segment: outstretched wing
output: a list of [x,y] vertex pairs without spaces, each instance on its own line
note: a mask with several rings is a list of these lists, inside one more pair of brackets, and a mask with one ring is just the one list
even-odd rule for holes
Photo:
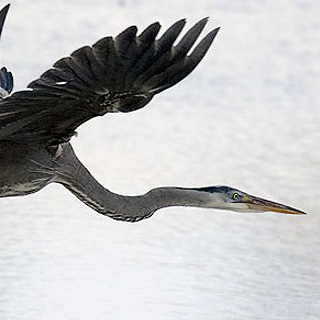
[[[12,91],[13,87],[13,78],[11,72],[10,72],[4,67],[3,66],[0,70],[0,99],[1,99],[6,96]],[[6,16],[10,6],[10,3],[0,10],[0,35],[1,36],[2,31]]]
[[148,27],[138,36],[136,26],[129,27],[115,38],[109,37],[103,38],[92,46],[85,46],[73,52],[71,56],[57,61],[51,69],[42,74],[40,78],[29,84],[29,90],[17,92],[0,102],[0,139],[18,140],[32,143],[36,141],[50,145],[69,140],[78,126],[93,117],[103,115],[109,112],[129,112],[143,107],[152,99],[154,95],[172,86],[187,76],[199,63],[209,48],[219,29],[213,30],[204,37],[190,53],[189,52],[206,24],[207,19],[202,19],[189,30],[175,46],[174,43],[185,25],[185,20],[180,20],[170,27],[160,38],[156,39],[161,26],[157,22]]

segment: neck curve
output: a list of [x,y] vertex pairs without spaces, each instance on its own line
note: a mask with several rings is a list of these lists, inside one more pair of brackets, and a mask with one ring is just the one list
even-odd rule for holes
[[64,152],[59,158],[55,170],[57,173],[55,181],[62,184],[74,194],[83,202],[98,212],[117,220],[135,222],[150,217],[155,211],[165,207],[178,206],[206,207],[207,195],[205,192],[200,192],[195,189],[172,187],[162,187],[153,189],[143,195],[137,196],[127,196],[114,193],[105,188],[97,181],[77,158],[70,144],[64,148]]

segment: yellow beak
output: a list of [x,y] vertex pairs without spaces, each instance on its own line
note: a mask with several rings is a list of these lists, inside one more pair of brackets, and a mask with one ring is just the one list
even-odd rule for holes
[[281,204],[261,198],[249,195],[246,195],[243,200],[243,202],[247,205],[249,209],[256,211],[264,212],[268,211],[273,212],[284,214],[306,214],[306,213],[300,210]]

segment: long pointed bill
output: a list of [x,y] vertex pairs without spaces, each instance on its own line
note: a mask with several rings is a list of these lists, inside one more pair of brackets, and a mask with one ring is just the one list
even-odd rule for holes
[[247,195],[244,200],[244,202],[248,207],[250,209],[256,211],[264,212],[269,211],[284,214],[306,214],[306,213],[297,209],[281,204],[277,203],[261,198],[256,197],[249,195]]

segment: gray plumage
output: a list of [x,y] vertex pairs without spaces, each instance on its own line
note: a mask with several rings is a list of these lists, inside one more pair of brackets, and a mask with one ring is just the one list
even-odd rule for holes
[[[27,89],[2,98],[0,105],[0,197],[24,195],[38,191],[51,182],[61,183],[81,200],[98,212],[115,219],[134,222],[151,216],[157,209],[175,205],[218,208],[240,211],[244,209],[244,201],[237,201],[221,189],[213,187],[198,189],[172,187],[156,188],[141,196],[124,196],[113,193],[100,185],[78,159],[73,150],[70,140],[78,126],[94,117],[116,112],[130,112],[143,107],[157,94],[181,81],[197,66],[209,49],[219,29],[215,29],[202,38],[191,51],[209,19],[202,19],[196,24],[177,42],[178,37],[185,26],[185,20],[180,20],[170,27],[161,37],[157,37],[160,29],[160,23],[153,23],[138,35],[136,26],[129,27],[115,38],[107,37],[100,40],[92,46],[85,46],[75,51],[68,57],[58,60],[51,69],[43,73],[40,78],[30,83]],[[0,73],[0,86],[7,94],[11,91],[13,82],[7,69],[3,68]],[[9,7],[5,6],[0,13],[0,33]],[[301,213],[292,208],[286,207],[287,213]],[[234,193],[245,195],[236,189],[232,189]]]

